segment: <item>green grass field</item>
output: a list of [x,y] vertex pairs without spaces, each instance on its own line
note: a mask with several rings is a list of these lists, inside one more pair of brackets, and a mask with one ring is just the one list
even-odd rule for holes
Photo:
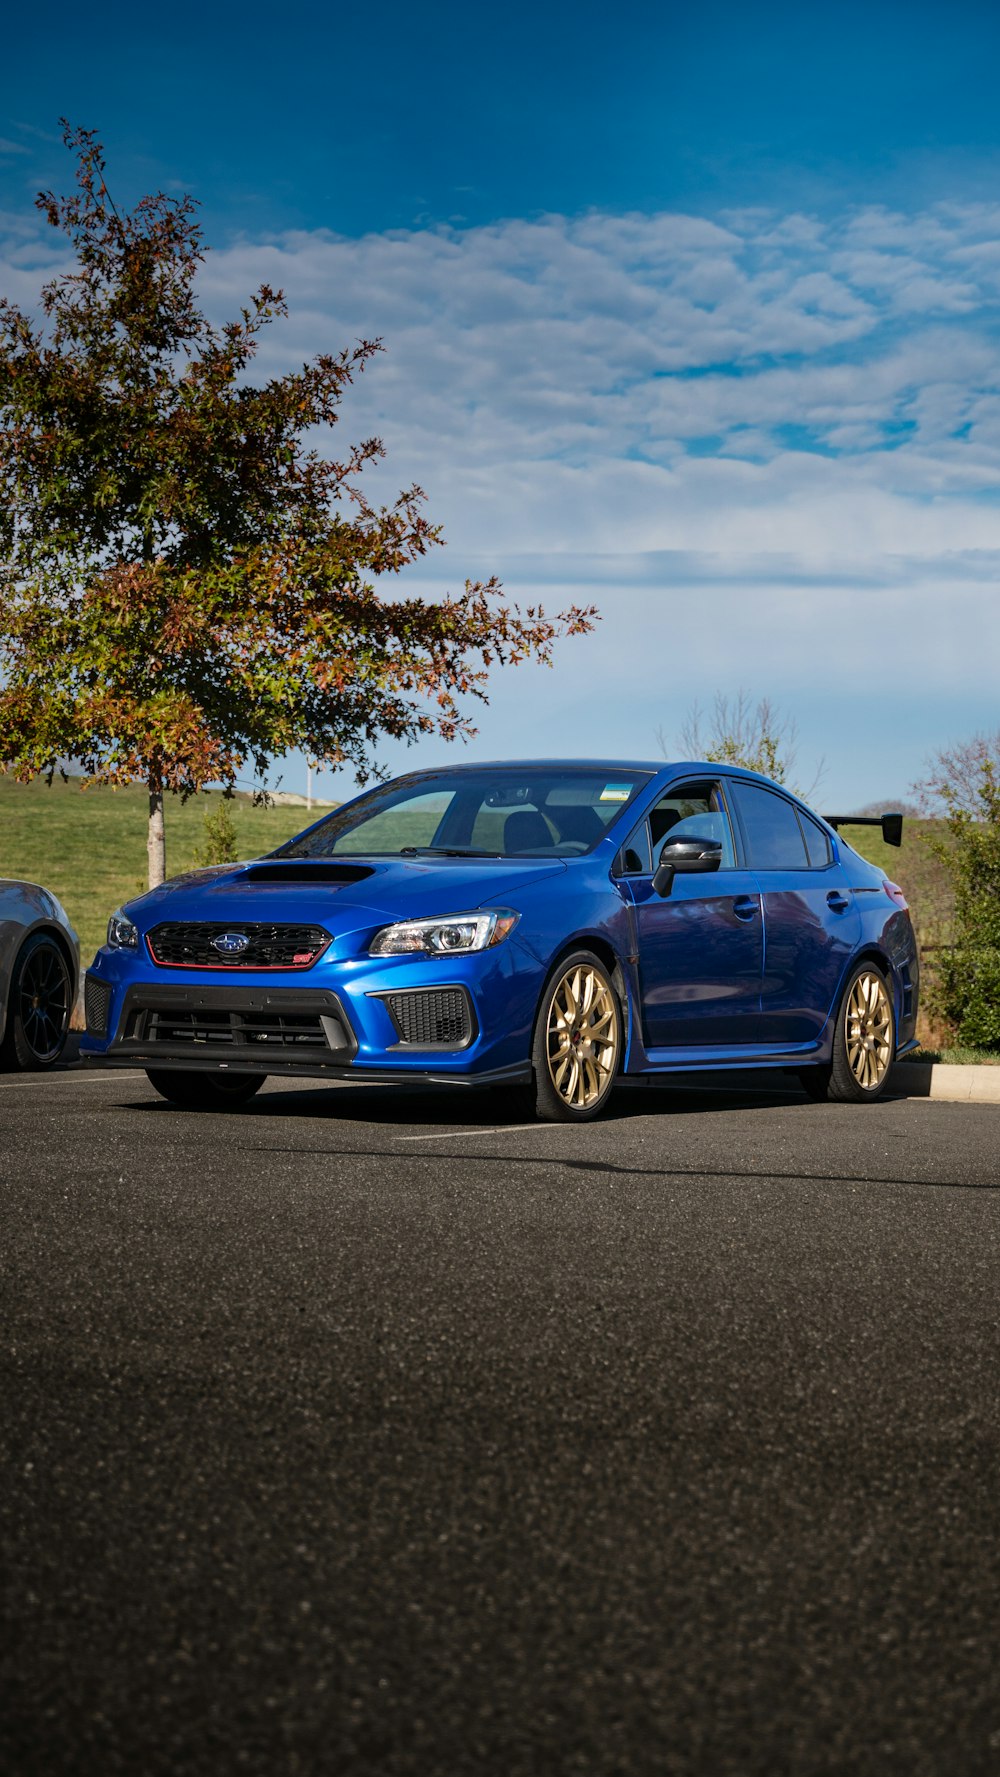
[[[103,940],[108,915],[118,904],[145,890],[148,799],[143,789],[80,788],[81,781],[21,784],[0,774],[0,877],[22,878],[43,884],[58,896],[80,936],[83,961],[88,963]],[[254,807],[251,796],[238,795],[230,802],[241,857],[258,857],[305,827],[317,816],[301,806]],[[179,798],[166,799],[167,872],[177,875],[195,863],[195,855],[205,844],[204,818],[207,809],[217,807],[221,795],[211,792],[182,804]]]
[[[30,879],[46,885],[60,898],[80,935],[83,958],[88,962],[102,941],[109,912],[145,889],[147,797],[142,789],[81,788],[80,779],[23,785],[0,774],[0,876]],[[910,901],[918,934],[924,946],[948,940],[952,897],[946,875],[930,851],[925,836],[936,824],[906,821],[901,849],[885,847],[878,829],[844,827],[844,837],[903,887]],[[261,856],[310,823],[311,815],[301,806],[254,807],[251,797],[238,795],[231,804],[241,858]],[[178,797],[166,799],[167,871],[173,876],[192,866],[205,841],[205,810],[218,804],[217,792],[181,803]]]
[[975,1065],[1000,1066],[1000,1054],[980,1048],[958,1045],[943,1048],[923,1047],[902,1059],[906,1061],[941,1063],[947,1065]]

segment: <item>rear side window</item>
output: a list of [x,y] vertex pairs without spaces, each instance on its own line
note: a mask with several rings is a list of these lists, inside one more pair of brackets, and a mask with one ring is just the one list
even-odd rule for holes
[[800,807],[797,812],[805,843],[810,867],[819,869],[827,866],[831,860],[831,850],[828,834]]
[[806,845],[793,805],[782,797],[761,786],[740,780],[730,780],[747,835],[750,868],[767,869],[804,869],[810,865]]

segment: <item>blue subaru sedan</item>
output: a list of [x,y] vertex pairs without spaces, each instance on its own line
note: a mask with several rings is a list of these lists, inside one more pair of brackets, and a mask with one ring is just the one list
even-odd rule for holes
[[[915,1046],[919,961],[903,892],[782,786],[740,768],[702,763],[551,762],[463,766],[412,773],[359,795],[262,860],[208,868],[174,879],[116,911],[85,983],[87,1030],[81,1050],[95,1064],[144,1068],[159,1093],[180,1106],[217,1107],[246,1102],[269,1075],[527,1088],[540,1118],[581,1122],[601,1114],[619,1077],[763,1066],[794,1071],[812,1096],[864,1102],[882,1094],[894,1058]],[[886,816],[886,837],[898,839],[898,817]]]

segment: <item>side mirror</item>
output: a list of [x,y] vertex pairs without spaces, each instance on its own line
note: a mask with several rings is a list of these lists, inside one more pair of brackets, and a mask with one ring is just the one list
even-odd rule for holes
[[674,877],[678,873],[692,874],[713,872],[719,869],[722,859],[722,843],[718,840],[693,836],[679,837],[673,840],[668,836],[660,851],[658,867],[652,878],[652,886],[655,893],[662,898],[668,898],[671,893]]

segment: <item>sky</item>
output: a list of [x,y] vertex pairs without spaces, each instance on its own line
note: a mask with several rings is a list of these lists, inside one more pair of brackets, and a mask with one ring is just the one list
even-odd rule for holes
[[[495,573],[518,603],[596,603],[603,616],[592,636],[561,641],[551,671],[527,666],[497,676],[465,757],[588,756],[676,756],[686,716],[718,695],[768,696],[798,727],[797,776],[828,813],[908,794],[932,751],[1000,723],[1000,9],[985,4],[677,5],[446,4],[225,9],[181,4],[161,13],[111,3],[87,14],[56,0],[36,19],[23,7],[8,25],[0,84],[0,291],[28,304],[54,258],[31,202],[38,188],[70,183],[59,116],[100,132],[117,201],[160,188],[198,196],[209,247],[201,293],[211,315],[224,321],[262,280],[283,286],[292,313],[270,333],[258,364],[266,372],[377,333],[386,347],[345,403],[342,425],[355,438],[377,431],[387,447],[383,494],[419,481],[448,542],[407,579],[425,597]],[[380,757],[393,771],[461,756],[435,742],[414,751],[386,744]],[[298,756],[274,768],[285,789],[305,788]],[[347,794],[345,774],[320,779],[321,795]]]

